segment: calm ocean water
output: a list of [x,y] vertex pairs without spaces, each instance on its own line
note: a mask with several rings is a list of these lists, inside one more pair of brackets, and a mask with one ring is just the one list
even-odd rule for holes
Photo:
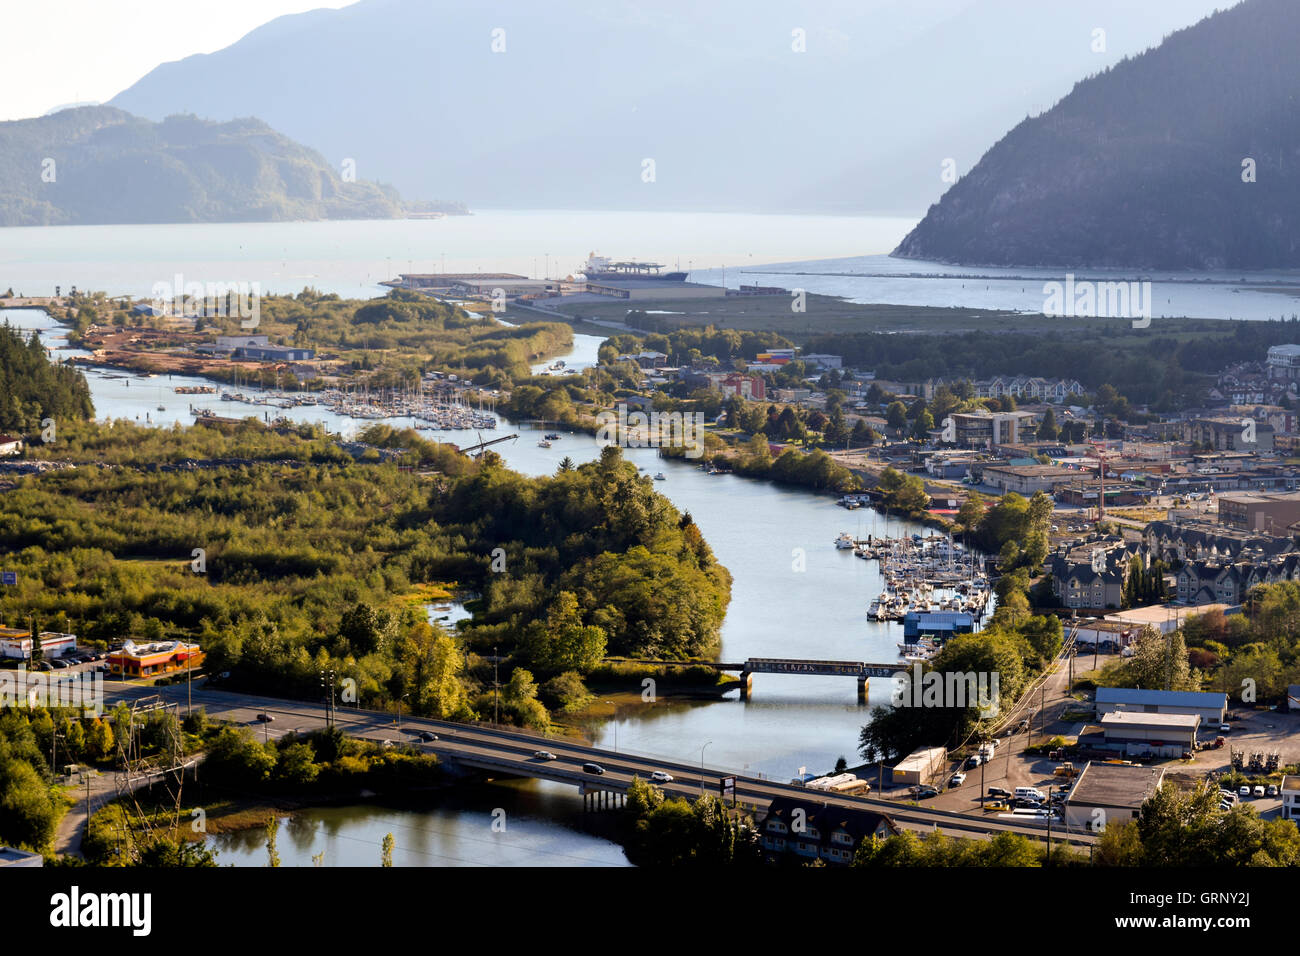
[[[1064,279],[1064,270],[975,268],[890,258],[888,254],[917,221],[898,217],[584,211],[486,211],[468,217],[416,220],[0,228],[0,287],[31,295],[52,294],[57,285],[144,296],[159,282],[172,283],[178,273],[188,282],[259,282],[264,293],[294,293],[307,286],[348,296],[367,297],[385,292],[377,283],[400,272],[509,272],[530,276],[560,276],[578,270],[589,253],[654,261],[692,272],[692,280],[735,287],[744,282],[795,287],[863,302],[1043,311],[1045,282]],[[1265,319],[1300,315],[1300,273],[1132,273],[1075,269],[1079,278],[1151,280],[1153,316]]]

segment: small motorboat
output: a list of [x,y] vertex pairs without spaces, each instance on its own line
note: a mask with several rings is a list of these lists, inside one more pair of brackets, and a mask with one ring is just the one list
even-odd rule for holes
[[538,442],[538,447],[544,448],[548,448],[552,447],[552,443],[548,440],[544,439]]
[[654,480],[658,481],[662,481],[666,480],[665,475],[661,472],[654,474]]

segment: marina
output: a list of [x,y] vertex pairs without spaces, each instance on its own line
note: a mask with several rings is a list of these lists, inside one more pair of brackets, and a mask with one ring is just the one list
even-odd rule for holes
[[[884,588],[868,606],[866,614],[870,620],[901,622],[909,615],[947,612],[971,615],[975,622],[981,621],[988,611],[992,596],[990,580],[982,569],[980,558],[946,536],[914,534],[898,538],[869,536],[858,540],[847,532],[841,532],[834,542],[837,550],[852,550],[856,557],[879,562]],[[919,653],[928,649],[908,647],[908,652]]]

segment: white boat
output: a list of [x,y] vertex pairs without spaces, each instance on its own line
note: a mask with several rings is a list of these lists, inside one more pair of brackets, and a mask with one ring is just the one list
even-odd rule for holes
[[544,438],[538,442],[538,447],[544,448],[548,448],[552,447],[552,443]]
[[842,550],[850,550],[854,548],[856,544],[852,536],[847,532],[841,532],[835,541],[835,548]]
[[658,481],[662,481],[666,480],[665,475],[661,472],[654,475],[654,480]]

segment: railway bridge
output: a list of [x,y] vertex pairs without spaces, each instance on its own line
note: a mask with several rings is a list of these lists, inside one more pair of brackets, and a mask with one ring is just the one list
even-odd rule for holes
[[868,682],[870,678],[890,678],[898,673],[907,671],[911,665],[907,662],[880,663],[825,660],[769,658],[750,658],[743,662],[677,661],[639,659],[629,660],[623,659],[619,662],[652,664],[660,666],[708,667],[721,672],[739,672],[741,700],[749,700],[753,690],[752,677],[757,673],[817,676],[848,676],[857,680],[858,703],[866,704],[868,694]]

